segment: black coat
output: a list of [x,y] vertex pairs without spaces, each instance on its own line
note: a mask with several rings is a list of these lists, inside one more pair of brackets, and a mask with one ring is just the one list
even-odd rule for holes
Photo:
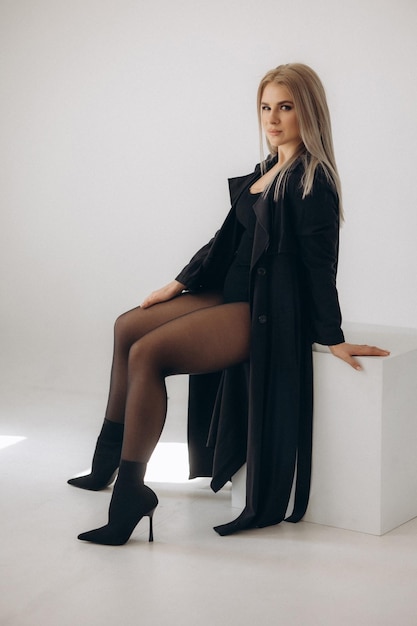
[[[189,429],[190,477],[212,475],[212,489],[218,491],[246,461],[247,463],[246,507],[235,521],[216,528],[220,534],[228,534],[245,528],[269,526],[284,520],[296,470],[295,506],[289,521],[301,520],[307,507],[310,486],[312,433],[312,342],[333,345],[344,341],[336,285],[339,230],[339,215],[337,194],[321,168],[317,168],[312,192],[303,199],[301,184],[304,169],[300,159],[292,168],[282,197],[276,201],[271,190],[266,197],[260,196],[254,205],[256,223],[250,274],[251,340],[250,362],[214,374],[191,376],[188,419]],[[236,203],[241,193],[261,176],[259,164],[252,174],[229,180],[232,207],[224,223],[213,239],[197,253],[177,277],[190,290],[221,289],[243,230],[236,217]]]

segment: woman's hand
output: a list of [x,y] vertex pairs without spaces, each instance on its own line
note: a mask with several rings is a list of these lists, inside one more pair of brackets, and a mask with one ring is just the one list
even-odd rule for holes
[[360,370],[363,368],[353,356],[388,356],[390,352],[374,346],[350,344],[346,342],[331,346],[328,346],[333,355],[343,360],[356,370]]
[[160,289],[153,292],[148,296],[144,300],[141,305],[142,308],[148,308],[158,303],[168,301],[172,299],[178,295],[185,289],[185,285],[175,280],[174,280],[169,283]]

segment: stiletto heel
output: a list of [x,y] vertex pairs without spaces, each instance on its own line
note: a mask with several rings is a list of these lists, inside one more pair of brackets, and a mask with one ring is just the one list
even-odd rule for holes
[[153,510],[148,513],[149,521],[149,537],[148,541],[151,542],[153,542],[154,538],[153,533],[153,515],[155,511],[156,507]]

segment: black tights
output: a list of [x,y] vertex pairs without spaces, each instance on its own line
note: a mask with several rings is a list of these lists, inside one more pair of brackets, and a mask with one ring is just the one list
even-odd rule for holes
[[167,403],[165,377],[176,374],[205,373],[226,368],[249,359],[250,319],[249,304],[243,302],[224,304],[220,295],[213,293],[197,294],[183,294],[171,300],[145,309],[138,307],[120,316],[115,323],[114,353],[109,397],[106,413],[106,420],[125,423],[122,456],[123,460],[147,463],[159,439],[165,422]]

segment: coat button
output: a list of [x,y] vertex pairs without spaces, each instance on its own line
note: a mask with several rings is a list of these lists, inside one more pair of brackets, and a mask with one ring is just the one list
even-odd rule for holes
[[259,323],[264,324],[267,322],[267,316],[265,315],[260,315],[258,318]]
[[257,274],[261,276],[264,276],[266,273],[266,269],[263,267],[259,267],[257,270]]

